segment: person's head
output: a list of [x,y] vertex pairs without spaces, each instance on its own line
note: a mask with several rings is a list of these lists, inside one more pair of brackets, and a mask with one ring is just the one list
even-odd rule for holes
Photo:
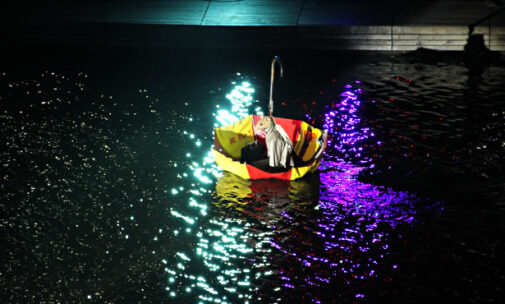
[[262,117],[258,122],[256,125],[256,129],[260,130],[264,130],[268,129],[275,124],[272,117],[268,116],[262,116]]

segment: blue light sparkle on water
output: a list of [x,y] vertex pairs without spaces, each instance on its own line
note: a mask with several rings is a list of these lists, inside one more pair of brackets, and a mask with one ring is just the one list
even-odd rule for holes
[[[361,156],[366,142],[375,135],[360,123],[361,89],[348,85],[325,110],[322,125],[330,133],[329,147],[320,168],[321,172],[309,178],[296,181],[247,181],[220,170],[212,160],[212,154],[207,154],[201,164],[195,161],[183,175],[196,177],[196,181],[190,190],[189,206],[200,209],[200,215],[183,215],[174,210],[171,214],[182,219],[192,227],[191,233],[194,237],[194,252],[178,256],[166,269],[171,279],[169,289],[176,296],[192,292],[201,302],[218,302],[225,303],[266,301],[274,304],[289,296],[289,290],[307,290],[314,295],[313,302],[319,303],[324,294],[324,286],[339,286],[341,293],[357,299],[366,298],[365,290],[357,282],[390,275],[398,266],[387,258],[389,251],[388,241],[396,226],[415,224],[420,199],[411,193],[394,191],[390,189],[358,182],[358,173],[368,166],[373,166],[373,160]],[[234,86],[226,96],[230,104],[216,104],[214,127],[230,124],[254,112],[261,115],[261,111],[253,97],[254,89],[248,81]],[[202,267],[214,275],[205,277],[199,274]],[[203,149],[210,146],[210,142],[201,140]],[[347,159],[359,160],[355,165]]]

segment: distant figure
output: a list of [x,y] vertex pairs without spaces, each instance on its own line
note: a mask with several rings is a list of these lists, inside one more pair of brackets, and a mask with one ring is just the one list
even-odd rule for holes
[[267,148],[268,162],[269,166],[273,168],[284,168],[293,167],[294,163],[292,155],[293,149],[293,145],[289,137],[281,126],[276,124],[274,120],[271,116],[263,116],[256,125],[256,129],[263,130],[266,135],[265,140]]

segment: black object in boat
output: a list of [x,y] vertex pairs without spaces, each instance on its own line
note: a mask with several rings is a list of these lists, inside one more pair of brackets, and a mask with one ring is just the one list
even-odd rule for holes
[[241,157],[240,162],[243,163],[251,164],[259,160],[267,158],[266,153],[266,148],[261,144],[256,141],[246,146],[241,149]]

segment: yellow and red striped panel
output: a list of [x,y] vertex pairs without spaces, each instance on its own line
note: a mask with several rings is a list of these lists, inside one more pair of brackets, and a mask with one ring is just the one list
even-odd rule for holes
[[317,129],[302,121],[282,118],[274,118],[275,122],[283,127],[293,143],[295,151],[302,160],[307,162],[303,167],[295,167],[286,172],[272,173],[264,171],[245,163],[240,163],[240,157],[241,149],[256,139],[260,141],[264,140],[263,136],[254,133],[254,125],[261,117],[255,115],[251,115],[235,123],[215,129],[214,147],[212,149],[214,153],[214,158],[217,164],[224,170],[235,174],[245,179],[271,179],[294,180],[302,177],[309,173],[314,172],[320,164],[322,154],[316,159],[312,159],[320,147],[320,141],[317,140],[324,134],[321,130]]

